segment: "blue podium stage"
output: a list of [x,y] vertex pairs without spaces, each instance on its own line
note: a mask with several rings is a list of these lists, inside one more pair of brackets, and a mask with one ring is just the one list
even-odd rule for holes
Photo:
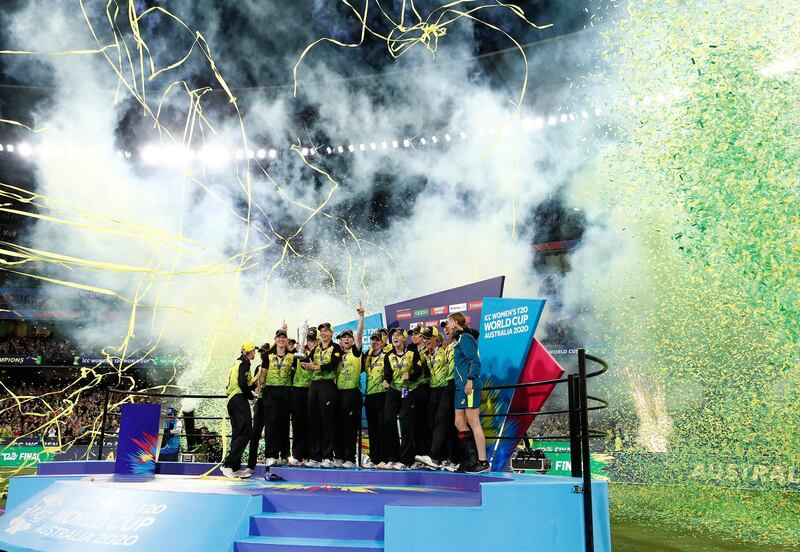
[[[222,478],[216,469],[207,477],[199,477],[215,466],[208,464],[157,463],[157,476],[147,479],[113,476],[113,461],[40,463],[37,475],[11,478],[6,513],[0,517],[0,549],[11,551],[63,551],[138,550],[257,552],[363,552],[367,550],[405,551],[529,551],[580,552],[584,550],[582,479],[501,473],[475,475],[425,471],[313,470],[301,468],[272,468],[284,481],[264,481],[262,470],[248,480],[235,481]],[[595,551],[611,551],[607,482],[594,481],[592,486]]]

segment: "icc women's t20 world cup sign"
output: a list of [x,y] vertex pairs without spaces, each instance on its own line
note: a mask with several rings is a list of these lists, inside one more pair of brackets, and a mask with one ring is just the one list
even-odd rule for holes
[[[479,331],[479,352],[481,360],[481,377],[485,387],[558,379],[564,373],[559,365],[534,337],[544,306],[545,300],[502,298],[505,276],[494,278],[385,306],[387,326],[409,329],[420,326],[438,326],[453,312],[463,312],[469,325]],[[538,411],[552,392],[553,385],[495,390],[485,389],[481,398],[482,425],[487,436],[487,456],[494,470],[501,470],[506,467],[512,453],[534,418],[532,414],[514,415]]]

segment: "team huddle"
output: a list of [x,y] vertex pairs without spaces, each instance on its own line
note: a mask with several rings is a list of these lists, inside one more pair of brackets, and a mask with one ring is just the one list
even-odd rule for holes
[[[224,460],[222,471],[226,477],[249,477],[255,472],[259,443],[264,432],[266,467],[284,465],[329,468],[355,468],[362,405],[366,413],[370,455],[360,463],[363,468],[392,469],[438,469],[476,473],[488,471],[485,441],[479,418],[481,383],[476,331],[469,327],[463,314],[453,312],[443,324],[444,335],[434,326],[416,328],[409,333],[399,328],[378,330],[370,336],[370,348],[361,351],[365,312],[359,307],[357,331],[345,330],[335,336],[330,322],[307,330],[304,345],[288,338],[285,325],[275,333],[274,343],[257,347],[249,341],[243,344],[240,356],[228,375],[227,396],[232,432],[229,452]],[[241,469],[242,457],[249,443],[247,468]],[[258,353],[262,363],[255,372],[251,365]],[[362,394],[361,373],[365,373],[366,387]]]

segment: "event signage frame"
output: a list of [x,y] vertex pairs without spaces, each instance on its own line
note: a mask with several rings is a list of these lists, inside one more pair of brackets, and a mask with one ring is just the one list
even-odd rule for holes
[[505,275],[493,278],[423,296],[385,306],[385,317],[388,328],[400,327],[407,330],[421,326],[438,326],[450,313],[463,312],[467,318],[468,323],[477,326],[478,319],[480,320],[484,297],[502,297],[505,280]]

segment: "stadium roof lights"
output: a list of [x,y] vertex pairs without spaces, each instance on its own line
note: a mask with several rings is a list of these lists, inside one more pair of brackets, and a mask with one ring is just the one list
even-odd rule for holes
[[[200,161],[207,165],[220,165],[235,159],[240,161],[245,159],[261,161],[272,160],[289,153],[291,147],[271,147],[261,146],[251,150],[232,149],[221,144],[210,144],[197,149],[186,148],[180,145],[147,144],[135,153],[123,149],[115,151],[119,159],[136,159],[146,166],[180,165],[191,162]],[[446,131],[438,135],[424,135],[355,144],[330,145],[299,148],[300,156],[307,157],[316,155],[331,156],[348,153],[355,155],[389,149],[412,148],[419,146],[452,144],[459,138],[463,141],[469,139],[466,131]],[[98,147],[80,147],[74,146],[57,148],[44,142],[33,145],[23,142],[0,144],[0,153],[10,153],[24,157],[89,157],[106,155],[107,149]],[[592,114],[598,117],[604,113],[598,106],[590,111],[585,109],[579,111],[527,116],[522,119],[521,124],[523,132],[536,132],[546,127],[588,120]],[[632,99],[628,101],[631,107],[661,104],[670,99],[676,99],[686,93],[682,90],[674,89],[668,93],[645,97],[638,101]],[[486,135],[490,137],[496,134],[495,128],[489,127],[469,133],[473,139],[482,138]]]

